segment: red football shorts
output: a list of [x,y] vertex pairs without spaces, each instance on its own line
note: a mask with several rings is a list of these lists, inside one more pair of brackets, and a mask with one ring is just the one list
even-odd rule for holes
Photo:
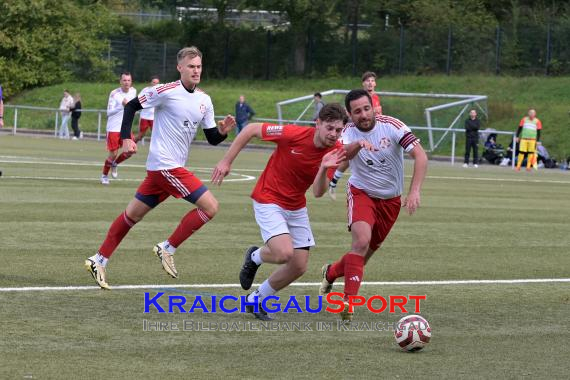
[[[122,148],[122,142],[123,142],[120,135],[120,132],[107,132],[107,136],[106,140],[107,148],[108,151],[115,151]],[[131,132],[131,139],[133,139],[134,141],[134,136]]]
[[208,189],[193,173],[182,167],[172,169],[152,171],[147,170],[147,175],[137,190],[135,197],[150,207],[154,207],[169,197],[182,198],[193,203],[195,203]]
[[372,198],[363,191],[349,184],[347,197],[348,215],[348,223],[349,231],[352,224],[359,221],[363,221],[369,224],[372,228],[372,234],[369,246],[372,251],[376,251],[388,235],[398,217],[401,206],[401,201],[400,196],[389,199],[382,199]]
[[150,127],[151,131],[153,127],[153,120],[145,119],[141,118],[140,120],[139,127],[139,133],[145,133]]

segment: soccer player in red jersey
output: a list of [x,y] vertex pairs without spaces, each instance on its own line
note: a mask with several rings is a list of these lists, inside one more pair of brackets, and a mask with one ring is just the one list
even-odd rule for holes
[[[369,144],[358,141],[343,148],[338,139],[344,126],[346,115],[340,104],[331,103],[326,105],[321,109],[315,128],[290,125],[285,126],[257,123],[250,124],[240,133],[223,158],[216,166],[212,175],[212,182],[219,185],[229,172],[231,165],[238,154],[254,136],[274,143],[278,146],[270,158],[251,195],[256,220],[260,228],[264,246],[260,248],[251,246],[246,252],[243,266],[240,272],[240,282],[243,289],[247,290],[251,287],[258,267],[263,263],[283,264],[269,276],[256,291],[248,295],[248,302],[260,301],[282,289],[300,277],[306,271],[310,247],[315,245],[307,211],[305,193],[312,183],[314,197],[320,197],[326,192],[328,181],[327,170],[336,166],[347,157],[353,157],[362,147],[370,148]],[[260,303],[257,313],[253,306],[247,306],[248,312],[253,313],[257,319],[272,320],[263,309]]]
[[211,98],[197,87],[201,77],[202,67],[202,54],[196,47],[182,48],[177,55],[177,68],[180,73],[180,80],[170,83],[153,87],[132,100],[126,105],[120,133],[123,140],[123,151],[128,154],[136,153],[137,145],[132,139],[131,129],[135,113],[142,108],[156,107],[155,123],[147,160],[147,175],[137,190],[134,198],[112,224],[103,243],[96,254],[85,261],[85,266],[101,288],[108,289],[105,270],[108,260],[130,229],[150,211],[170,196],[183,199],[197,206],[184,216],[175,230],[168,239],[155,245],[153,251],[161,262],[164,270],[173,278],[177,278],[178,273],[174,264],[174,254],[177,247],[216,215],[219,204],[213,195],[194,174],[185,168],[191,144],[201,125],[209,144],[217,145],[227,137],[227,133],[235,126],[235,118],[228,116],[216,126],[214,119],[214,111]]
[[380,100],[380,97],[376,94],[375,90],[376,86],[376,79],[377,77],[375,73],[370,71],[366,71],[362,76],[362,85],[363,89],[367,91],[371,98],[374,112],[375,115],[382,115],[382,108]]
[[[376,85],[376,79],[377,77],[375,73],[370,71],[366,71],[362,76],[362,86],[364,90],[368,93],[371,98],[374,112],[375,116],[379,116],[382,115],[382,108],[378,94],[377,95],[375,91]],[[329,187],[328,192],[329,196],[334,200],[336,200],[336,187],[338,182],[348,167],[348,162],[344,162],[338,167],[329,183]]]
[[104,163],[103,171],[101,177],[101,183],[108,186],[109,182],[108,176],[110,169],[112,178],[118,178],[117,165],[129,158],[131,154],[124,152],[119,155],[119,150],[122,144],[121,135],[121,125],[123,117],[124,108],[128,102],[135,98],[137,93],[136,89],[132,87],[132,75],[128,72],[123,72],[120,77],[120,87],[112,91],[109,96],[107,111],[108,116],[106,129],[107,133],[106,137],[108,156]]
[[[420,142],[403,122],[393,117],[382,115],[375,115],[370,96],[365,90],[352,90],[345,98],[346,108],[353,121],[347,124],[341,138],[345,145],[364,139],[379,150],[375,151],[361,151],[349,161],[351,172],[347,187],[348,225],[352,235],[352,245],[350,250],[332,265],[324,264],[322,271],[322,283],[320,289],[320,295],[330,293],[334,280],[344,276],[345,280],[344,290],[345,300],[357,294],[363,277],[365,265],[387,236],[398,217],[401,206],[400,198],[403,191],[404,181],[404,151],[414,160],[414,169],[408,194],[402,203],[411,216],[420,205],[420,190],[426,174],[428,161]],[[345,301],[345,308],[341,315],[345,319],[352,320],[352,312]]]

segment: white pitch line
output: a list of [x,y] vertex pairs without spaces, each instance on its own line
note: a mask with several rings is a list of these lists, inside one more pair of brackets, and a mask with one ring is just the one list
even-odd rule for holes
[[[9,160],[4,160],[0,159],[0,163],[27,164],[41,165],[70,166],[94,166],[98,167],[102,165],[102,162],[71,161],[53,161],[45,160],[41,161],[27,160],[20,160],[15,156],[0,156],[0,158],[12,158]],[[128,168],[146,168],[146,165],[140,164],[125,164],[121,163],[119,167]],[[234,170],[238,172],[242,171],[247,172],[260,172],[264,169],[244,169],[234,168]],[[191,170],[196,170],[211,171],[214,169],[211,167],[190,167]]]
[[[476,181],[503,182],[530,183],[539,183],[562,184],[570,184],[570,181],[558,180],[537,179],[517,178],[494,178],[476,177],[454,176],[437,176],[429,175],[425,178],[430,179],[455,180],[464,181],[462,180]],[[26,164],[43,165],[79,166],[101,166],[101,162],[62,161],[50,161],[18,160],[18,156],[0,156],[0,158],[9,158],[9,160],[0,159],[0,163]],[[260,172],[264,169],[233,168],[235,172]],[[139,164],[121,164],[121,167],[128,168],[145,168],[145,165]],[[211,172],[214,169],[210,167],[191,167],[190,170]],[[405,178],[411,178],[411,175],[406,175]]]
[[[427,179],[435,179],[458,180],[463,180],[486,181],[514,182],[527,183],[541,183],[570,184],[570,181],[554,180],[529,179],[511,178],[494,178],[472,177],[467,177],[435,176],[426,176]],[[406,176],[406,178],[411,178],[411,176]]]
[[[18,179],[41,180],[50,180],[73,181],[95,181],[99,182],[101,180],[98,178],[60,177],[45,177],[23,176],[4,176],[0,178],[1,179]],[[232,182],[251,181],[256,179],[257,177],[243,174],[229,173],[236,175],[243,177],[244,178],[224,179],[224,182]],[[116,181],[121,182],[141,182],[144,180],[142,179],[111,179],[111,183]]]
[[[553,278],[551,279],[521,279],[499,280],[453,280],[431,281],[397,281],[393,282],[383,281],[376,281],[362,282],[360,286],[423,286],[446,285],[474,285],[497,284],[521,284],[544,283],[570,283],[570,278]],[[210,288],[241,288],[240,284],[231,283],[227,284],[215,283],[213,284],[165,284],[159,285],[155,284],[141,285],[122,285],[112,286],[112,290],[160,289],[179,288],[195,288],[199,289]],[[95,286],[47,286],[43,287],[10,287],[0,288],[0,292],[31,292],[54,291],[66,291],[97,290],[101,288]],[[320,286],[320,282],[296,282],[289,286]],[[336,285],[344,285],[341,281]],[[258,286],[261,284],[254,284],[251,286]]]

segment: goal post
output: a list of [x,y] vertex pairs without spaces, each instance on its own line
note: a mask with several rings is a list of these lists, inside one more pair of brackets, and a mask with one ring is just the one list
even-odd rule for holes
[[[412,129],[417,129],[422,136],[428,140],[427,150],[432,152],[441,147],[452,130],[462,128],[461,121],[472,107],[480,110],[484,118],[488,119],[487,95],[416,93],[377,91],[376,93],[381,97],[384,111],[388,114],[400,119]],[[276,104],[277,112],[277,117],[280,123],[285,120],[292,120],[300,124],[314,124],[311,115],[314,98],[313,94],[282,101]],[[337,101],[344,105],[344,97],[350,90],[332,89],[320,92],[325,102]]]

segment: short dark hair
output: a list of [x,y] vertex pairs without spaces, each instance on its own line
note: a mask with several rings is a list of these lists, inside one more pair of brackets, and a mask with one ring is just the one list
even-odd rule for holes
[[123,71],[122,73],[121,71],[120,77],[121,79],[123,75],[127,76],[131,76],[132,79],[132,75],[131,72],[127,71]]
[[316,97],[322,98],[322,94],[319,92],[317,92],[313,95]]
[[333,121],[342,120],[345,124],[347,117],[346,113],[342,107],[339,103],[330,103],[323,106],[319,113],[318,118],[319,120],[328,122]]
[[368,78],[373,77],[375,80],[377,77],[377,76],[374,72],[370,71],[366,71],[362,76],[362,77],[361,81],[363,82],[367,80]]
[[160,82],[160,79],[158,75],[153,75],[152,77],[151,75],[150,81],[151,81],[155,79],[159,80]]
[[367,91],[363,89],[354,89],[356,90],[352,90],[346,95],[345,100],[345,106],[348,112],[351,113],[351,109],[350,102],[361,98],[362,97],[367,97],[371,105],[372,105],[372,101],[371,97]]

